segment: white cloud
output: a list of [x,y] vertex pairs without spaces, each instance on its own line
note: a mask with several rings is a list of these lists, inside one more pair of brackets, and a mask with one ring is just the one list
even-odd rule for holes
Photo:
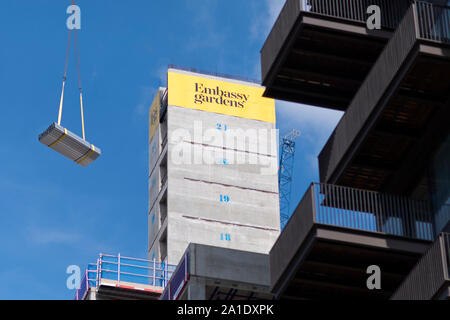
[[328,131],[332,128],[333,130],[341,118],[343,114],[343,112],[330,109],[296,103],[292,103],[284,101],[277,101],[276,104],[278,110],[282,115],[283,117],[287,117],[291,121],[297,124],[311,128],[315,128],[322,130]]
[[[250,25],[250,40],[259,42],[259,48],[261,48],[274,24],[283,6],[284,6],[285,0],[264,0],[262,3],[258,2],[252,5],[253,16],[251,18],[252,23]],[[254,63],[253,67],[251,71],[251,76],[256,79],[260,79],[261,75],[261,66],[258,58]]]
[[312,106],[295,103],[291,103],[282,101],[277,101],[276,103],[278,120],[277,121],[280,128],[280,134],[284,134],[292,129],[300,130],[301,134],[299,138],[299,145],[302,145],[304,155],[313,169],[317,169],[317,156],[324,146],[343,114],[343,112]]
[[61,244],[76,244],[80,242],[84,238],[82,234],[77,233],[73,233],[61,230],[45,228],[41,228],[35,226],[28,228],[29,239],[32,243],[38,245]]
[[266,0],[266,1],[268,8],[269,15],[269,19],[268,23],[270,27],[273,25],[277,18],[280,12],[286,1],[287,0]]
[[158,69],[157,70],[157,74],[159,81],[159,86],[164,87],[167,85],[167,64],[163,64],[165,65],[160,65]]
[[[344,113],[342,112],[329,109],[282,101],[276,101],[277,115],[277,123],[280,130],[280,134],[284,135],[292,129],[296,129],[301,131],[301,136],[298,138],[304,148],[302,151],[307,162],[313,169],[317,169],[317,155],[321,150]],[[265,0],[262,4],[264,9],[261,11],[261,7],[255,6],[254,11],[256,14],[254,21],[250,28],[252,38],[261,41],[262,46],[287,0]],[[259,60],[254,67],[253,74],[259,75],[260,65]]]
[[151,104],[153,97],[156,92],[155,88],[151,86],[142,86],[140,89],[140,95],[139,102],[136,106],[134,110],[134,115],[136,115],[140,117],[145,116],[146,116]]
[[[186,42],[182,44],[182,49],[186,52],[199,52],[206,49],[213,49],[217,50],[222,48],[226,44],[227,36],[228,36],[224,25],[218,25],[215,16],[220,13],[218,10],[218,2],[209,1],[207,6],[203,5],[203,1],[199,0],[197,1],[190,1],[191,9],[191,14],[187,17],[198,30],[186,38]],[[198,5],[198,3],[202,3],[202,5]]]
[[24,229],[27,241],[33,246],[38,247],[52,245],[58,245],[74,247],[80,252],[91,254],[93,252],[113,252],[115,249],[110,246],[103,243],[103,239],[94,238],[87,234],[53,226],[46,226],[33,224],[35,225],[30,225]]
[[263,4],[266,10],[260,11],[258,10],[259,6],[255,9],[262,13],[252,20],[254,21],[250,28],[252,38],[260,38],[264,41],[267,37],[275,22],[280,12],[286,1],[287,0],[265,0]]
[[[304,167],[309,167],[312,171],[316,172],[318,168],[317,156],[322,149],[332,133],[343,114],[342,112],[329,109],[282,101],[276,101],[277,119],[277,126],[280,130],[280,135],[284,135],[294,129],[301,131],[301,135],[297,140],[298,155],[296,152],[297,171]],[[255,4],[252,9],[254,13],[250,27],[250,40],[260,42],[260,49],[266,40],[284,5],[287,0],[264,0]],[[254,62],[252,73],[255,78],[260,77],[260,60]]]

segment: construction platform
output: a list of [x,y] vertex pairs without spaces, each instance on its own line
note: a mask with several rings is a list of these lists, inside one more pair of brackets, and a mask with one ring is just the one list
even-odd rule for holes
[[159,298],[168,282],[172,274],[175,267],[167,264],[149,260],[133,258],[128,257],[100,254],[96,264],[89,264],[84,276],[80,284],[80,288],[76,291],[74,300],[155,300]]
[[249,301],[258,300],[271,300],[273,296],[270,291],[269,255],[258,253],[218,247],[200,244],[190,243],[162,294],[159,300],[245,300]]

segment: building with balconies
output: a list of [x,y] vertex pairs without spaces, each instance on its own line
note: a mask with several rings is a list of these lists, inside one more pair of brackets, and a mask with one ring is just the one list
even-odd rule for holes
[[[265,96],[273,98],[346,111],[319,156],[320,183],[314,183],[307,191],[270,253],[271,290],[278,299],[351,298],[445,299],[449,297],[448,266],[448,235],[441,233],[450,231],[450,12],[450,1],[287,0],[261,51],[262,84],[266,86]],[[369,290],[366,284],[368,266],[377,265],[381,269],[382,286],[380,290]],[[381,14],[381,30],[369,30],[366,25],[368,5],[379,5]]]
[[[154,299],[219,300],[290,299],[450,299],[450,6],[450,1],[380,0],[287,0],[261,51],[262,82],[265,87],[235,79],[170,68],[168,74],[168,89],[160,87],[150,110],[149,166],[149,260],[102,255],[96,264],[90,265],[76,295],[76,299]],[[274,103],[272,98],[346,111],[318,157],[320,181],[309,186],[280,235],[277,171],[264,170],[277,165],[277,152],[270,148],[270,139],[262,138],[263,153],[250,138],[234,148],[210,139],[230,130],[249,129],[270,130],[274,128]],[[366,24],[370,4],[380,6],[381,29],[369,30]],[[370,288],[366,282],[374,265],[380,270],[381,288]],[[256,94],[257,103],[241,106],[248,94]],[[248,160],[252,154],[259,163],[234,163],[237,157]],[[199,126],[209,131],[208,137],[198,133]]]

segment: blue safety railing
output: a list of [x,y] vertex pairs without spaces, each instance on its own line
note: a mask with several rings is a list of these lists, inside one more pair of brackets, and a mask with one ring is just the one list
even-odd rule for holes
[[97,264],[89,264],[86,270],[80,283],[80,287],[76,291],[75,295],[74,300],[84,300],[89,289],[92,288],[97,287],[97,271],[98,269]]
[[410,238],[434,241],[434,233],[430,203],[427,201],[416,200],[405,197],[335,185],[318,183],[312,183],[312,189],[314,208],[314,222],[321,224],[342,227],[371,232],[376,232]]
[[122,283],[153,286],[164,289],[169,281],[176,266],[167,264],[163,262],[158,262],[155,260],[150,260],[126,257],[110,255],[101,254],[96,264],[89,264],[87,269],[80,284],[80,288],[76,292],[74,300],[84,300],[89,289],[99,287],[103,280],[110,280],[115,281],[118,285]]
[[448,6],[439,5],[421,1],[415,1],[417,17],[418,31],[421,39],[431,41],[450,44],[450,7]]

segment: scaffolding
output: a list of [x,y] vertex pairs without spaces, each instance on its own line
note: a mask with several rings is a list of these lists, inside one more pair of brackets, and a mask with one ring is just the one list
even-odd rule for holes
[[88,296],[91,289],[98,293],[119,299],[123,297],[131,298],[135,297],[144,298],[146,295],[149,298],[158,298],[163,291],[169,281],[176,266],[154,260],[150,260],[126,257],[119,255],[114,255],[100,254],[96,264],[89,264],[81,281],[79,289],[76,290],[74,300],[89,300]]

